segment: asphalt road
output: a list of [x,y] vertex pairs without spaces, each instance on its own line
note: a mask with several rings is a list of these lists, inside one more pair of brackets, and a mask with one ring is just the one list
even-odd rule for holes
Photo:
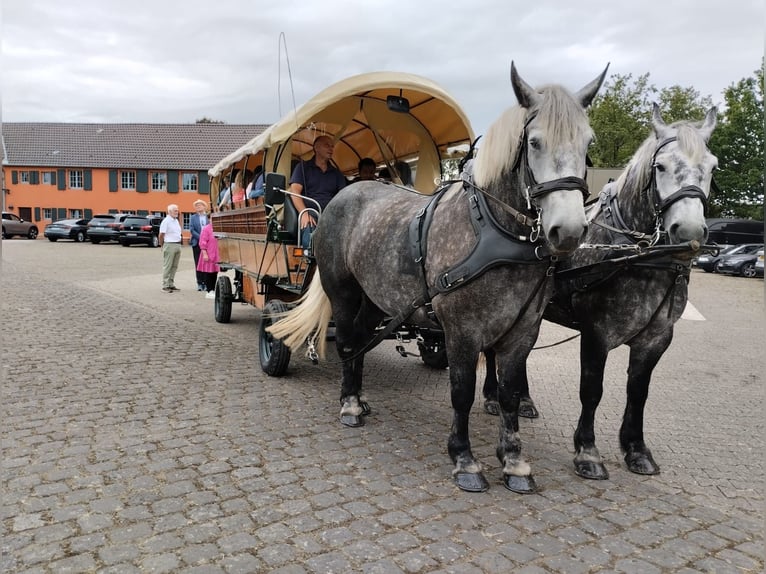
[[[604,398],[596,420],[597,441],[611,476],[608,481],[587,481],[574,476],[572,437],[579,412],[577,341],[531,353],[530,380],[541,418],[521,421],[525,455],[533,467],[540,494],[522,496],[504,490],[494,451],[498,420],[483,413],[477,396],[471,423],[472,448],[483,464],[492,488],[484,494],[461,493],[451,482],[446,443],[451,417],[447,373],[429,370],[415,358],[400,358],[389,340],[367,356],[365,388],[374,412],[363,429],[343,428],[338,421],[339,371],[330,361],[317,366],[295,355],[287,377],[272,380],[259,370],[257,350],[258,309],[236,304],[229,325],[215,323],[211,301],[195,290],[190,248],[185,247],[176,283],[183,291],[171,294],[161,292],[161,252],[157,249],[15,239],[2,242],[2,512],[2,572],[154,572],[407,573],[760,572],[764,570],[763,517],[764,437],[764,281],[692,272],[691,301],[704,320],[680,320],[673,343],[655,372],[646,414],[646,439],[663,471],[656,477],[637,476],[624,469],[617,438],[623,408],[627,349],[613,351],[608,364]],[[540,344],[556,342],[572,332],[544,323]]]

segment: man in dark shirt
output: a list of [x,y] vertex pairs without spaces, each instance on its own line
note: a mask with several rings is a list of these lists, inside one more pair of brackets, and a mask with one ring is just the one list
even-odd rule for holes
[[[329,202],[347,183],[342,173],[330,162],[334,149],[334,142],[330,136],[318,136],[314,142],[313,147],[315,155],[309,160],[300,162],[293,170],[290,180],[290,192],[315,200],[323,210]],[[316,226],[316,217],[309,213],[304,213],[300,220],[301,234],[301,243],[304,247],[308,246],[311,234]],[[293,197],[292,199],[299,213],[307,207],[316,209],[316,205],[312,202],[304,202],[303,197]]]

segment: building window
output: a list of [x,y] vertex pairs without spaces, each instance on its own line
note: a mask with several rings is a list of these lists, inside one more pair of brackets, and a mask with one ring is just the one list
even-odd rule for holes
[[136,175],[135,171],[121,171],[121,190],[136,190]]
[[69,170],[69,188],[76,189],[83,189],[83,170]]
[[52,209],[50,208],[43,208],[42,212],[42,216],[43,220],[51,220],[53,219],[52,214]]
[[20,183],[25,184],[29,184],[30,182],[30,172],[28,171],[20,171],[19,174],[20,180],[19,178]]
[[70,217],[74,219],[78,219],[82,218],[82,211],[78,209],[71,209],[70,212]]
[[45,171],[43,172],[42,173],[42,183],[45,184],[49,185],[53,184],[53,180],[54,174],[56,172]]
[[193,213],[184,212],[182,215],[183,225],[183,229],[187,230],[190,229],[190,220]]
[[154,191],[165,191],[167,188],[167,176],[166,172],[151,172],[151,189]]
[[182,187],[183,191],[198,191],[198,179],[196,173],[183,173],[183,182]]

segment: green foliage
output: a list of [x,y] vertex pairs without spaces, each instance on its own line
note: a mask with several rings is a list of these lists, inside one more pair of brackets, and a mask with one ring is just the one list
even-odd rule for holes
[[659,93],[659,98],[658,103],[664,123],[671,123],[682,120],[703,120],[708,110],[713,106],[712,98],[708,96],[701,98],[699,92],[690,87],[685,88],[675,85],[668,88],[663,88]]
[[718,157],[719,169],[715,176],[720,191],[713,194],[709,216],[728,216],[764,220],[764,74],[762,68],[754,72],[754,77],[744,78],[728,87],[724,94],[726,108],[719,118],[719,122],[710,142],[711,151]]
[[205,117],[198,119],[194,122],[197,124],[225,124],[225,122],[220,120],[216,120]]

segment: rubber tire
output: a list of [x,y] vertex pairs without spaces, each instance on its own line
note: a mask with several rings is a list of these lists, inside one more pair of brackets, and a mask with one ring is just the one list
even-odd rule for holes
[[438,370],[442,370],[447,368],[449,364],[448,363],[446,348],[443,341],[439,341],[438,349],[433,351],[433,345],[435,341],[426,340],[424,343],[418,342],[418,348],[420,352],[423,363],[430,368]]
[[31,227],[28,232],[27,236],[29,239],[36,240],[39,233],[38,228],[36,227]]
[[95,239],[91,238],[90,240],[92,244],[99,244],[101,240],[102,239]]
[[755,265],[752,261],[748,263],[744,264],[740,270],[740,275],[744,277],[750,278],[754,278],[756,275],[755,269]]
[[80,243],[84,242],[86,240],[86,236],[84,232],[79,230],[73,238],[75,242]]
[[274,324],[270,316],[275,313],[283,313],[289,310],[287,305],[279,300],[272,300],[267,303],[262,312],[259,330],[259,357],[262,370],[267,374],[274,377],[283,376],[287,371],[291,355],[291,350],[279,339],[275,339],[271,334],[266,331],[267,327]]
[[216,322],[221,323],[230,323],[232,307],[232,287],[231,282],[228,276],[220,276],[216,283],[215,289],[214,314]]
[[54,237],[48,237],[48,240],[51,242],[56,242],[58,238]]
[[151,242],[147,245],[150,247],[154,248],[158,248],[159,246],[159,241],[158,236],[153,234],[151,237]]
[[7,235],[6,232],[5,228],[3,226],[2,231],[2,239],[10,239],[12,236]]
[[129,247],[130,245],[130,243],[126,241],[121,241],[119,242],[122,247]]

